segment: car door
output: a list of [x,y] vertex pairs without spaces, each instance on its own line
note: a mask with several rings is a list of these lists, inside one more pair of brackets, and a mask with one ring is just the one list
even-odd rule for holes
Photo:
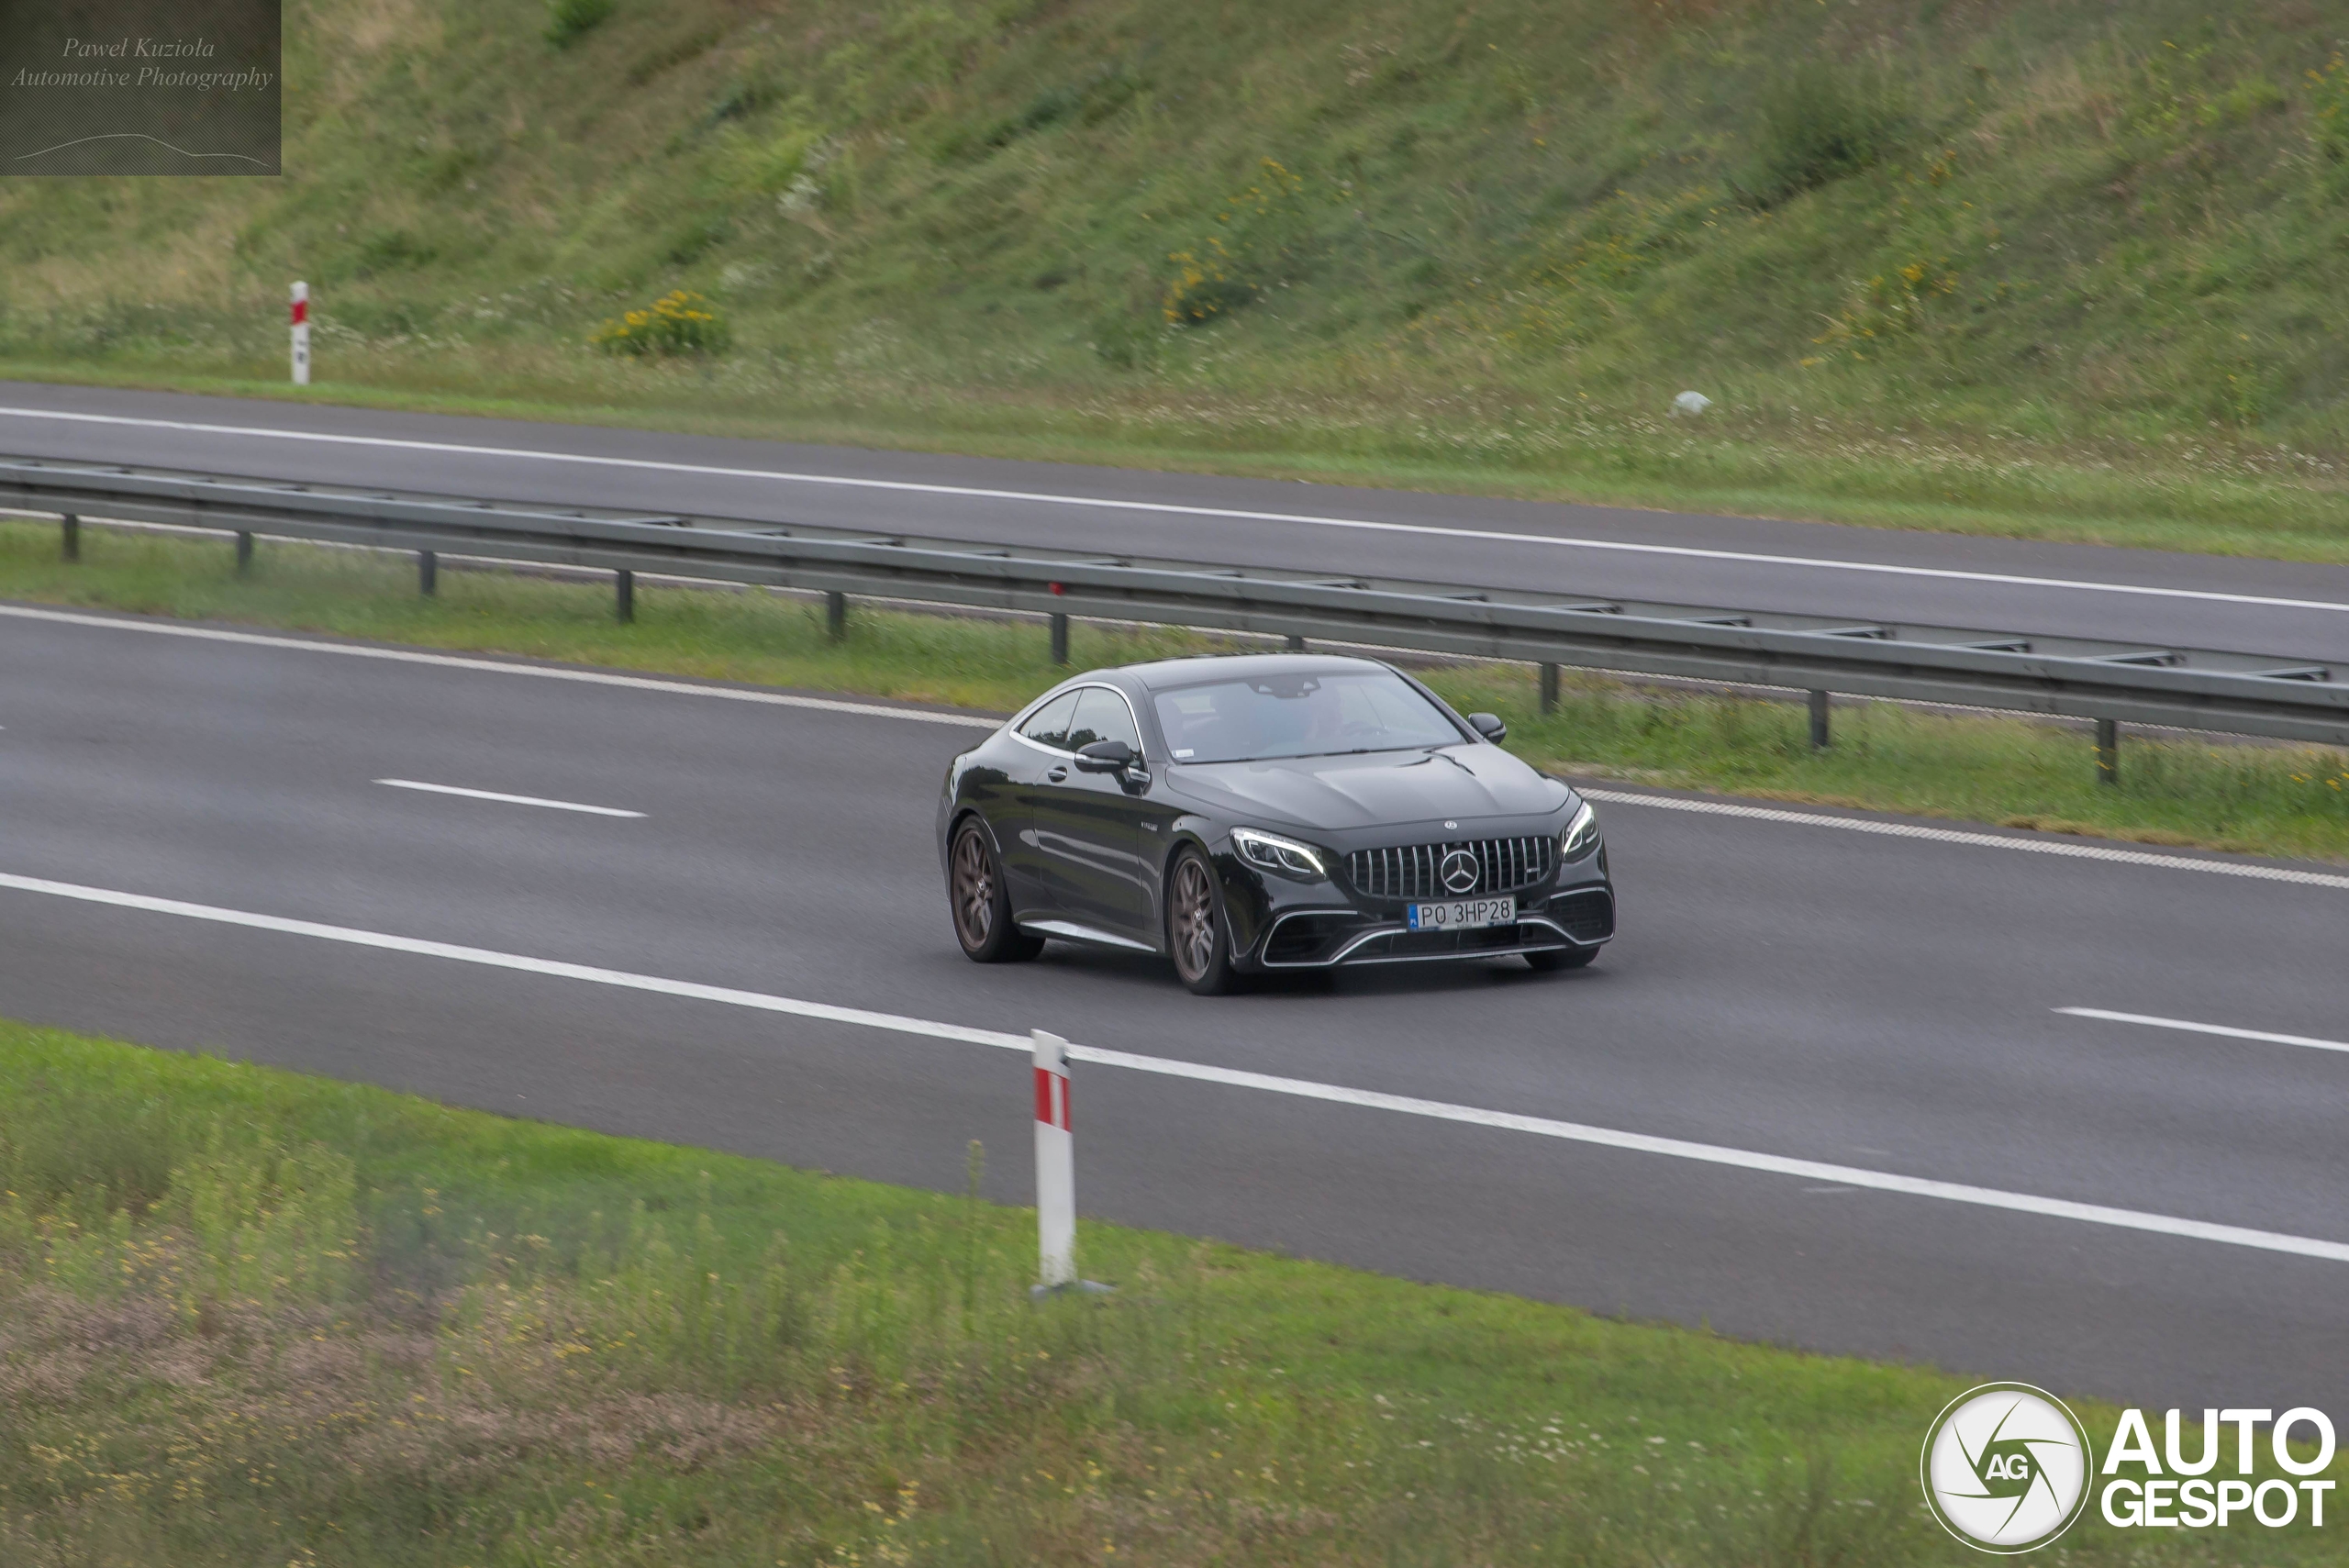
[[1044,875],[1037,817],[1047,790],[1074,773],[1066,740],[1080,691],[1063,693],[1041,707],[1015,729],[1017,757],[1007,769],[1005,811],[992,821],[1003,862],[1009,895],[1017,914],[1047,916],[1059,912]]
[[[1151,880],[1141,851],[1141,818],[1147,810],[1148,776],[1081,772],[1071,755],[1064,769],[1047,769],[1037,785],[1031,820],[1044,897],[1070,919],[1108,934],[1153,947],[1154,910]],[[1121,740],[1140,755],[1141,740],[1127,699],[1112,687],[1081,687],[1063,743],[1071,754],[1097,740]]]

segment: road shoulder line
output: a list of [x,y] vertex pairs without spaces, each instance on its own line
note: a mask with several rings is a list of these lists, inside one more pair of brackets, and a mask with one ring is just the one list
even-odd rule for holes
[[571,666],[542,665],[368,644],[337,642],[182,624],[170,621],[85,614],[0,603],[0,617],[345,656],[420,665],[533,677],[644,691],[977,728],[996,728],[1001,719],[974,714],[941,711],[618,673]]
[[2349,612],[2349,603],[1877,562],[1782,555],[1713,548],[1210,506],[690,462],[325,431],[311,431],[0,406],[0,417],[153,428],[471,456],[491,457],[973,499],[1258,522],[1703,560],[1805,570],[1832,571],[2295,609]]
[[[1890,1173],[1089,1046],[1072,1045],[1068,1055],[1077,1061],[1158,1075],[1776,1175],[2334,1262],[2349,1263],[2349,1243]],[[1022,1052],[1032,1050],[1030,1037],[900,1015],[662,977],[2,873],[0,889],[510,971]]]

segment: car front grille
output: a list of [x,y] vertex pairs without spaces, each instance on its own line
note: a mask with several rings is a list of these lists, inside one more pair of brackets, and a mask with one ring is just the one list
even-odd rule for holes
[[[1347,857],[1347,878],[1357,892],[1371,898],[1431,899],[1509,893],[1537,884],[1549,876],[1555,866],[1556,840],[1549,835],[1466,840],[1356,851]],[[1443,886],[1441,867],[1453,850],[1464,850],[1475,857],[1479,873],[1476,885],[1459,893]]]

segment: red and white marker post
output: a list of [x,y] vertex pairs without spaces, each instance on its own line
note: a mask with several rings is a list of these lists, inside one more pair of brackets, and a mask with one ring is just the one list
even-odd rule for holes
[[308,385],[311,379],[311,363],[309,336],[308,289],[306,282],[295,282],[291,284],[291,378],[295,385]]
[[1075,1209],[1074,1193],[1074,1144],[1070,1111],[1067,1041],[1040,1029],[1032,1031],[1037,1205],[1040,1232],[1040,1292],[1075,1284]]

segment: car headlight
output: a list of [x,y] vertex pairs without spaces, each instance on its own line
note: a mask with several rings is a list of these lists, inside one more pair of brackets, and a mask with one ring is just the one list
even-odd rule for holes
[[1321,853],[1310,846],[1250,828],[1235,828],[1231,834],[1232,842],[1243,859],[1259,867],[1296,877],[1318,879],[1327,875]]
[[1596,848],[1600,840],[1594,807],[1586,800],[1559,836],[1562,861],[1569,862],[1584,858]]

